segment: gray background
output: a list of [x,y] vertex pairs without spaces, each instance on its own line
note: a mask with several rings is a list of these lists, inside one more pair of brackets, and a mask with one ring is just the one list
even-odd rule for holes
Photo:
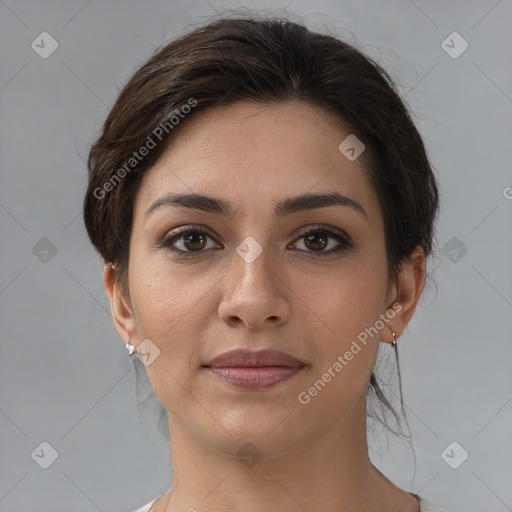
[[[171,484],[169,449],[149,412],[139,419],[135,391],[136,373],[113,326],[101,278],[101,264],[87,238],[80,213],[87,179],[84,158],[121,86],[159,44],[234,6],[214,0],[150,1],[46,1],[0,0],[0,152],[1,174],[0,203],[0,330],[2,354],[0,361],[0,511],[131,511],[164,492]],[[396,483],[454,512],[512,511],[511,461],[512,387],[511,371],[512,293],[511,251],[512,61],[512,1],[321,1],[277,1],[278,6],[298,15],[314,30],[333,33],[358,45],[385,66],[398,81],[414,113],[440,180],[442,199],[439,250],[431,266],[432,278],[416,315],[400,342],[404,390],[416,459],[407,443],[386,440],[372,449],[372,458]],[[30,45],[45,30],[59,43],[56,51],[44,60]],[[456,30],[470,46],[455,59],[440,44]],[[465,449],[470,457],[455,470],[440,455],[453,440],[462,446],[448,452],[453,465]],[[39,444],[47,441],[59,455],[46,470],[39,466],[51,453]],[[250,8],[270,7],[270,1],[246,2]],[[453,53],[461,48],[461,41],[447,39]]]

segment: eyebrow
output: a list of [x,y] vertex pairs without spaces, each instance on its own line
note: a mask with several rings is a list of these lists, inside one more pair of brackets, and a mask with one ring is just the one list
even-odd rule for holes
[[[308,193],[296,196],[286,198],[278,203],[274,210],[274,215],[278,220],[288,214],[333,206],[351,207],[367,219],[367,215],[361,204],[356,200],[343,194],[336,192],[331,193]],[[202,210],[211,213],[233,218],[236,212],[231,207],[230,203],[218,198],[196,193],[169,193],[153,202],[145,213],[146,221],[152,213],[161,208],[168,206]]]

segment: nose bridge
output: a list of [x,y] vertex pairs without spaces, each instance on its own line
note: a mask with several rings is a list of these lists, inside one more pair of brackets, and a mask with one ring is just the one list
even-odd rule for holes
[[227,322],[240,321],[251,327],[262,326],[268,318],[275,323],[279,320],[283,321],[289,315],[289,306],[274,268],[276,262],[271,253],[272,249],[262,245],[253,237],[247,236],[237,247],[232,260],[232,270],[229,275],[219,311],[220,316]]
[[274,275],[271,269],[271,249],[268,242],[263,246],[253,236],[248,236],[236,247],[236,255],[233,255],[233,262],[236,285],[239,290],[261,294],[271,294],[272,290],[268,289],[273,286],[273,281],[270,277]]

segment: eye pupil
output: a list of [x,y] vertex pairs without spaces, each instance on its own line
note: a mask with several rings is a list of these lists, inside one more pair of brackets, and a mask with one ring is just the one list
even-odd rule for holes
[[[196,233],[189,233],[189,234],[183,236],[185,246],[188,250],[193,251],[199,250],[204,247],[205,243],[205,239],[204,235]],[[197,242],[197,239],[201,239],[201,242]],[[190,242],[192,245],[191,247],[189,244]],[[193,240],[196,239],[196,241]]]
[[[314,250],[318,250],[326,248],[328,235],[327,235],[323,233],[315,233],[309,235],[305,237],[305,244],[309,249]],[[321,244],[316,243],[316,245],[314,240],[319,238],[323,241],[319,243]],[[313,247],[312,247],[308,244],[313,241]]]

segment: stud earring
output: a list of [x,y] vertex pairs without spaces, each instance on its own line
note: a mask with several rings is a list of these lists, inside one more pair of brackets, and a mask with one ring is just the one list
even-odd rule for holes
[[131,356],[134,354],[136,347],[133,345],[129,343],[127,343],[126,346],[127,352],[128,350],[128,355]]

